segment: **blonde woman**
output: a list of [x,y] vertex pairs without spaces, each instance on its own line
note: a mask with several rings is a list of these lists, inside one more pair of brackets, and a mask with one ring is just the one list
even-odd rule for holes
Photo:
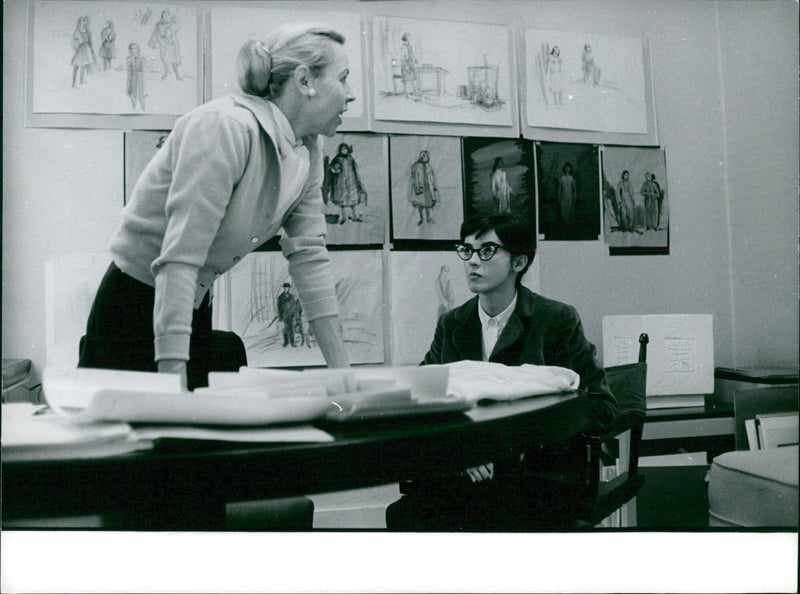
[[214,280],[282,229],[281,247],[304,311],[329,367],[347,367],[329,258],[326,248],[322,195],[323,159],[320,135],[333,136],[349,103],[354,99],[347,81],[349,70],[342,34],[323,26],[288,24],[243,45],[236,60],[241,91],[206,103],[181,117],[134,187],[131,200],[124,209],[110,248],[113,261],[102,281],[88,321],[79,366],[179,373],[189,390],[205,384],[214,358],[209,352],[211,329],[210,289]]

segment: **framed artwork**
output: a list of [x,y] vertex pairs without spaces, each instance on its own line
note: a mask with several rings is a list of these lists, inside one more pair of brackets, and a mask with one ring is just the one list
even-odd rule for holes
[[205,60],[211,67],[208,74],[207,97],[216,98],[239,89],[237,78],[236,57],[243,43],[249,39],[260,39],[272,29],[287,22],[322,22],[341,33],[345,38],[344,50],[348,58],[350,71],[348,81],[356,100],[349,104],[348,111],[343,114],[340,132],[369,130],[366,71],[364,67],[366,50],[362,33],[362,18],[361,14],[321,10],[308,10],[265,7],[268,3],[259,3],[258,8],[239,5],[222,6],[228,3],[216,3],[210,10],[210,46]]
[[327,225],[327,245],[382,245],[385,239],[389,207],[389,194],[387,137],[367,134],[338,134],[325,139],[323,195]]
[[464,168],[465,210],[466,218],[500,212],[512,212],[529,219],[535,231],[535,175],[533,149],[533,142],[525,139],[504,139],[469,137],[462,139]]
[[600,233],[600,212],[598,150],[595,145],[564,143],[543,143],[537,143],[538,213],[540,239],[549,240],[597,240]]
[[604,236],[612,255],[624,255],[669,254],[669,197],[665,153],[661,148],[603,147],[602,152],[602,176],[604,217]]
[[392,238],[398,242],[409,241],[415,242],[436,240],[441,241],[458,241],[460,225],[464,217],[460,142],[458,138],[431,136],[392,136],[390,140],[390,165],[392,196]]
[[523,133],[525,137],[551,141],[649,145],[657,144],[654,101],[648,44],[645,38],[589,34],[577,32],[525,28],[520,40],[520,54],[524,120]]
[[[443,313],[461,305],[474,296],[467,286],[464,264],[458,257],[454,249],[449,251],[400,252],[394,251],[390,253],[391,319],[392,365],[415,365],[421,362],[432,342],[438,319]],[[540,291],[540,270],[538,256],[523,278],[523,285],[536,292]]]
[[130,200],[134,186],[147,165],[167,138],[169,131],[136,131],[124,132],[124,157],[125,161],[124,184],[124,205]]
[[[324,359],[302,310],[288,270],[288,263],[280,252],[253,252],[218,280],[214,286],[213,321],[215,328],[232,331],[241,337],[245,345],[249,366],[261,367],[325,366]],[[351,363],[383,363],[384,356],[382,309],[383,305],[383,278],[381,252],[376,250],[340,251],[330,253],[339,306],[342,329],[347,355]]]
[[93,1],[57,2],[40,0],[31,3],[28,96],[28,125],[74,126],[148,129],[171,128],[176,118],[202,102],[201,30],[197,8],[175,3],[148,3]]
[[[505,128],[506,135],[513,136],[518,134],[515,68],[512,27],[501,25],[375,16],[371,20],[372,98],[374,109],[373,130],[387,132],[403,131],[457,135],[461,133],[441,125],[454,125]],[[420,128],[424,123],[434,126]]]

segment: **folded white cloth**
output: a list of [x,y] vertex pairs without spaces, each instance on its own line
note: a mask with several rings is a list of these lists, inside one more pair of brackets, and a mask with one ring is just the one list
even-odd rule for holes
[[528,364],[517,366],[507,366],[499,363],[465,360],[443,365],[449,369],[448,396],[464,399],[473,403],[483,399],[500,400],[511,400],[531,396],[558,393],[575,390],[579,387],[580,381],[579,375],[571,369],[555,366],[543,366]]

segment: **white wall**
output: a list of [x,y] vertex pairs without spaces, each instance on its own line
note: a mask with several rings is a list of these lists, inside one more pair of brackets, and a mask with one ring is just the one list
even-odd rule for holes
[[[780,0],[753,2],[697,0],[574,0],[485,2],[456,0],[431,2],[305,2],[303,8],[319,7],[371,14],[491,22],[592,33],[647,36],[650,42],[660,142],[666,151],[670,202],[670,255],[609,257],[605,244],[578,242],[541,242],[541,293],[574,304],[582,314],[588,337],[600,348],[602,315],[632,313],[711,313],[714,317],[716,365],[796,365],[798,358],[797,289],[797,170],[797,3]],[[24,57],[27,4],[24,0],[7,0],[4,4],[3,294],[2,357],[29,357],[40,372],[45,360],[44,264],[52,253],[105,251],[122,204],[122,131],[24,129]]]

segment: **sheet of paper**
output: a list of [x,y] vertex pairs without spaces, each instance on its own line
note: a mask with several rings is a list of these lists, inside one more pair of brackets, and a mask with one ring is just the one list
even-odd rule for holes
[[249,443],[302,443],[325,442],[333,441],[333,437],[326,432],[309,425],[297,425],[285,427],[248,428],[217,428],[186,426],[144,426],[135,428],[135,432],[139,437],[152,440],[164,439],[210,440]]
[[649,337],[647,348],[647,395],[694,394],[709,394],[714,392],[714,353],[712,316],[707,314],[666,314],[662,315],[624,315],[603,317],[603,344],[604,366],[612,366],[637,362],[639,348],[638,337],[644,331]]

